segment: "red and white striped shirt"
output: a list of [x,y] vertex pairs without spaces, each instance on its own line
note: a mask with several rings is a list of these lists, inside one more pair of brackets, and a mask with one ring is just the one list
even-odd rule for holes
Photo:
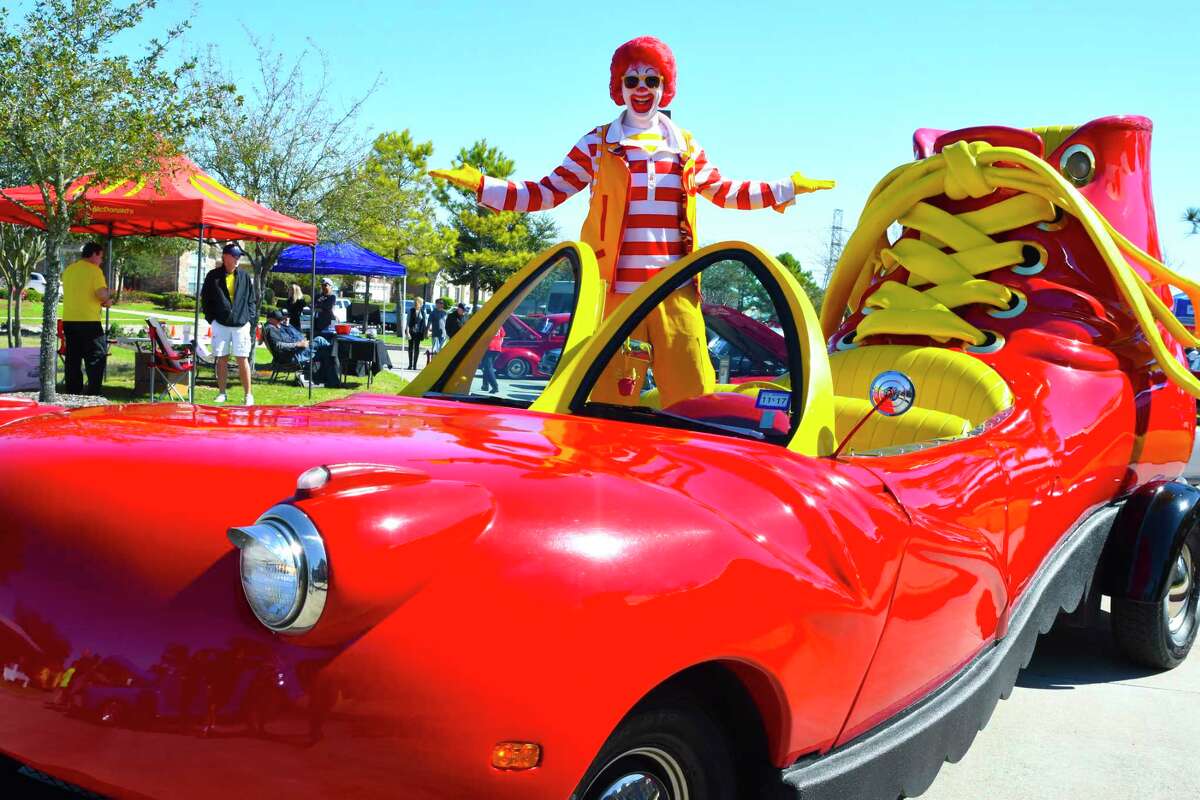
[[[614,293],[628,294],[669,264],[685,254],[680,232],[685,200],[681,180],[687,145],[680,129],[660,114],[656,126],[646,131],[624,128],[620,117],[609,126],[606,144],[621,144],[621,154],[630,170],[631,182],[625,218],[625,230],[616,265]],[[479,202],[493,210],[529,212],[553,208],[586,187],[590,187],[596,175],[601,143],[594,128],[575,145],[559,167],[539,181],[508,181],[485,176]],[[774,182],[725,180],[693,138],[691,145],[696,155],[696,191],[723,208],[758,209],[788,203],[794,199],[794,189],[790,179]]]

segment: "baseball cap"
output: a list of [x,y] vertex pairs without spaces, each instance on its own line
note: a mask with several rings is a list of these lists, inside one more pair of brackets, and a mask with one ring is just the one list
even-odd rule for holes
[[271,309],[267,314],[268,319],[283,320],[287,315],[282,311],[278,309]]
[[333,286],[334,284],[331,278],[326,277],[321,280],[322,285],[326,285]]
[[234,243],[230,243],[225,245],[222,250],[222,254],[230,254],[240,259],[244,254],[244,252],[240,246]]

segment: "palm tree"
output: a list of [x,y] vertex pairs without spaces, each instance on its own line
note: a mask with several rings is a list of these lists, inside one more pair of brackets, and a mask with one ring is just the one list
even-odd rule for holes
[[1191,207],[1186,210],[1182,220],[1192,225],[1191,234],[1195,234],[1200,233],[1200,207]]

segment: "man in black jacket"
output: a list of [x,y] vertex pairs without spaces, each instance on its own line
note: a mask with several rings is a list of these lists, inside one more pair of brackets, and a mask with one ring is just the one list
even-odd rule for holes
[[458,303],[447,317],[445,325],[448,338],[452,338],[465,325],[466,319],[465,313],[466,309],[464,303]]
[[237,268],[243,252],[237,244],[227,244],[222,251],[222,264],[206,274],[201,291],[201,300],[204,316],[212,327],[212,347],[216,360],[215,369],[218,387],[217,403],[226,402],[227,360],[231,354],[236,358],[240,381],[245,393],[245,404],[251,407],[254,403],[251,387],[251,366],[249,360],[253,356],[254,338],[253,326],[257,324],[258,300],[252,279],[248,273]]

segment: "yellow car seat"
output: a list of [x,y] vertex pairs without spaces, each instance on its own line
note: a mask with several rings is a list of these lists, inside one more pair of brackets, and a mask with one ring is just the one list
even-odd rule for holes
[[840,438],[846,436],[870,411],[870,385],[875,376],[888,370],[896,370],[909,376],[916,388],[914,405],[906,414],[893,417],[875,414],[856,432],[845,452],[860,452],[963,435],[1012,405],[1012,392],[999,374],[980,360],[964,352],[938,347],[898,345],[873,345],[835,352],[830,355],[835,397],[836,432]]

